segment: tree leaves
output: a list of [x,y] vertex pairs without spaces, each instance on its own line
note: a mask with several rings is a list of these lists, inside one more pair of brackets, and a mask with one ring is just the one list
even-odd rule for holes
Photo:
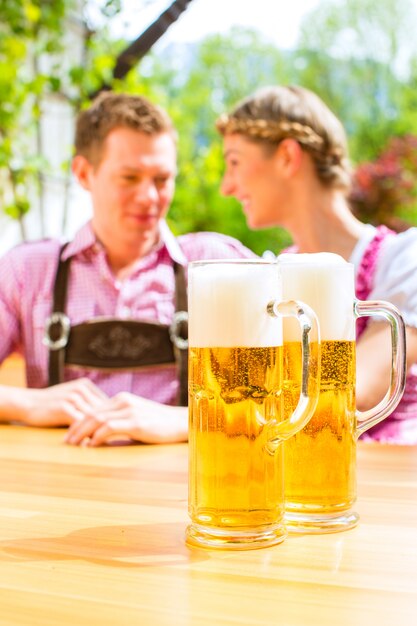
[[[179,171],[176,194],[168,218],[175,232],[182,233],[197,230],[216,230],[236,237],[260,254],[267,248],[278,252],[290,242],[287,233],[279,229],[250,232],[238,202],[221,196],[219,187],[223,171],[222,142],[215,129],[215,119],[242,98],[263,85],[297,83],[316,91],[337,114],[347,129],[353,163],[365,165],[357,171],[372,178],[372,195],[363,194],[354,207],[361,217],[375,223],[389,215],[402,219],[405,214],[417,223],[414,187],[408,187],[417,174],[414,159],[397,158],[395,175],[387,168],[384,155],[391,137],[417,133],[417,64],[416,39],[405,34],[416,24],[409,0],[324,0],[306,18],[296,50],[287,51],[265,43],[261,34],[250,29],[235,28],[225,35],[213,35],[189,47],[167,46],[147,55],[120,81],[111,80],[116,57],[127,45],[111,37],[105,21],[122,10],[124,0],[100,0],[105,23],[94,31],[85,16],[79,58],[68,49],[65,21],[68,12],[78,6],[74,0],[0,0],[0,150],[1,206],[9,217],[19,219],[42,204],[42,186],[50,165],[38,157],[43,153],[42,114],[48,93],[68,103],[74,113],[87,102],[89,95],[106,82],[114,89],[147,96],[168,109],[179,132]],[[68,145],[54,176],[69,176],[71,149]]]

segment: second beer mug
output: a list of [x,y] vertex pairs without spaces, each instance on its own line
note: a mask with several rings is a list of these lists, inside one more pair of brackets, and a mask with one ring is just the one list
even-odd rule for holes
[[[318,394],[317,367],[317,328],[314,314],[300,303],[282,303],[278,264],[259,261],[205,261],[190,263],[189,271],[189,511],[191,523],[187,530],[187,542],[194,545],[215,548],[243,549],[274,545],[284,539],[284,493],[282,459],[282,442],[304,426],[316,406]],[[282,385],[282,316],[295,316],[302,336],[300,370],[301,387],[291,415],[284,421]],[[310,344],[310,336],[316,340],[315,351]]]
[[[286,254],[279,257],[282,272],[284,297],[301,299],[313,308],[318,317],[321,334],[321,387],[318,405],[312,418],[305,428],[284,445],[286,511],[286,519],[289,530],[297,532],[332,532],[356,526],[358,515],[351,508],[356,499],[356,442],[360,434],[389,415],[401,399],[405,381],[405,329],[401,316],[395,307],[388,302],[376,301],[363,302],[355,299],[354,288],[354,266],[337,255],[326,253],[312,254]],[[391,325],[392,348],[391,383],[385,398],[374,408],[364,412],[357,411],[355,403],[356,364],[355,319],[362,316],[376,316],[385,318]],[[284,320],[284,394],[288,413],[295,404],[299,386],[300,353],[298,343],[299,329],[292,324],[292,320]]]

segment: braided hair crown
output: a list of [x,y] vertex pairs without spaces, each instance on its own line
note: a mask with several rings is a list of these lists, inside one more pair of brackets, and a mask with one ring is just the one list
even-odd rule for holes
[[276,147],[283,139],[291,138],[297,141],[312,157],[318,177],[324,185],[349,190],[351,183],[351,170],[348,156],[346,135],[342,124],[318,96],[309,90],[296,86],[276,86],[261,89],[239,103],[230,114],[224,114],[219,117],[216,123],[217,130],[223,135],[236,133],[240,134],[257,143],[270,147]]

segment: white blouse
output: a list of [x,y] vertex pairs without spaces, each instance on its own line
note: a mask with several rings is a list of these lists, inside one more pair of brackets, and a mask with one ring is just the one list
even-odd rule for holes
[[[374,287],[369,295],[368,300],[385,300],[391,302],[400,310],[407,325],[417,327],[417,228],[411,228],[393,237],[388,237],[383,241],[374,278]],[[367,225],[367,229],[364,235],[356,245],[349,260],[353,263],[357,272],[361,259],[368,244],[375,234],[375,228],[371,225]]]

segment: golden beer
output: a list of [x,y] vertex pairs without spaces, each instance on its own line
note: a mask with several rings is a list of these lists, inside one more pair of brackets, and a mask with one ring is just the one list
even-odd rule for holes
[[[316,404],[319,386],[311,386],[309,362],[310,331],[313,327],[318,332],[314,313],[304,311],[297,303],[282,301],[280,273],[277,264],[259,260],[203,261],[190,263],[188,288],[189,308],[189,444],[189,514],[191,522],[186,531],[186,542],[194,546],[227,549],[248,549],[275,545],[285,539],[282,442],[305,425]],[[296,317],[298,333],[303,339],[303,383],[299,401],[291,419],[285,420],[282,388],[283,352],[282,321],[284,317]]]
[[258,348],[191,348],[189,354],[189,384],[190,446],[199,452],[190,459],[189,513],[195,524],[222,530],[229,528],[247,530],[266,525],[282,524],[284,506],[283,497],[282,453],[266,454],[267,434],[266,424],[272,420],[280,420],[283,414],[281,389],[282,373],[282,347],[262,347]]
[[[321,340],[321,381],[318,405],[309,423],[289,441],[285,443],[284,457],[287,528],[293,532],[332,532],[351,528],[357,524],[359,515],[351,508],[356,498],[356,455],[357,439],[365,430],[378,423],[393,410],[401,397],[404,386],[405,363],[404,324],[398,311],[389,303],[381,301],[361,302],[355,296],[354,266],[332,252],[311,254],[284,254],[279,257],[283,282],[283,298],[301,300],[314,309],[319,321]],[[392,372],[391,385],[382,403],[362,413],[357,410],[355,404],[356,366],[355,342],[356,338],[355,321],[358,316],[384,317],[391,325],[392,348],[391,365]],[[291,320],[284,320],[284,394],[285,415],[290,414],[298,396],[300,357],[297,329]]]
[[[286,507],[287,512],[331,515],[350,509],[356,498],[356,420],[355,397],[355,341],[321,341],[321,377],[319,401],[312,418],[306,426],[285,443],[284,460]],[[283,391],[286,414],[291,413],[298,399],[298,390],[300,383],[300,375],[299,371],[301,354],[298,342],[284,342],[284,380]]]

